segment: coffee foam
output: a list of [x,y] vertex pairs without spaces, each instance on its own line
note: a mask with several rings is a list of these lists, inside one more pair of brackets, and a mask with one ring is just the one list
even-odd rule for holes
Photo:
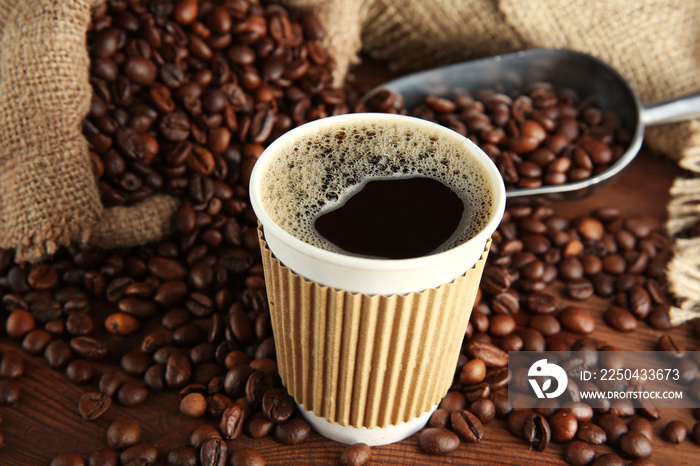
[[376,123],[369,121],[324,128],[319,126],[308,132],[299,134],[274,155],[279,161],[268,165],[261,182],[261,195],[264,208],[274,222],[293,236],[307,243],[329,251],[345,253],[319,234],[314,227],[314,220],[324,212],[338,207],[371,180],[401,177],[423,176],[437,179],[457,193],[466,205],[465,214],[455,234],[439,250],[446,250],[466,242],[484,228],[493,214],[494,204],[494,189],[484,166],[467,152],[458,137],[448,137],[428,128],[404,124]]

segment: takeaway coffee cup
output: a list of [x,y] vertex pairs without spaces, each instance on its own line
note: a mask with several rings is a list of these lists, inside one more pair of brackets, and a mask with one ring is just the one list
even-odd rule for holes
[[[353,114],[330,117],[308,123],[281,136],[266,149],[254,167],[250,184],[251,203],[259,221],[259,234],[279,370],[284,385],[294,398],[302,414],[322,436],[344,443],[386,444],[402,440],[422,428],[450,386],[491,240],[505,210],[505,189],[500,173],[486,154],[466,138],[440,125],[408,116],[381,114]],[[433,184],[461,202],[459,216],[449,213],[454,229],[431,241],[441,243],[427,252],[420,245],[449,214],[431,196]],[[409,246],[402,256],[382,257],[382,245],[365,254],[352,243],[358,238],[371,243],[382,237],[387,250],[392,249],[393,237]],[[319,219],[331,213],[339,220],[338,233],[351,242],[340,245],[332,236],[319,233]],[[371,191],[379,194],[363,203],[356,201]],[[351,222],[343,216],[355,206]],[[421,186],[409,183],[432,180]],[[407,179],[409,184],[397,191]]]

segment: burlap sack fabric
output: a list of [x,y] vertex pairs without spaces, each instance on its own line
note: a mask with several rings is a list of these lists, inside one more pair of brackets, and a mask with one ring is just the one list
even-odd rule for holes
[[35,261],[72,241],[87,242],[106,247],[129,246],[160,238],[170,230],[172,214],[177,206],[177,200],[168,196],[154,196],[136,207],[103,209],[86,141],[82,134],[82,121],[88,113],[92,91],[89,82],[89,61],[85,39],[92,7],[101,0],[0,0],[0,248],[16,248],[16,261]]
[[[375,59],[388,63],[393,71],[401,73],[469,59],[536,47],[567,48],[589,53],[613,65],[631,82],[646,105],[700,90],[700,3],[681,0],[569,0],[565,2],[557,0],[339,0],[282,0],[292,7],[317,10],[328,31],[327,47],[338,63],[335,76],[337,84],[343,82],[349,65],[355,63],[360,49]],[[673,236],[700,223],[700,152],[700,120],[686,123],[648,129],[644,138],[647,144],[676,160],[691,175],[675,181],[671,191],[673,199],[669,206],[668,232]],[[697,316],[700,309],[700,238],[680,238],[675,241],[676,251],[669,267],[669,277],[674,292],[682,301],[682,312],[677,308],[671,315],[679,321]]]

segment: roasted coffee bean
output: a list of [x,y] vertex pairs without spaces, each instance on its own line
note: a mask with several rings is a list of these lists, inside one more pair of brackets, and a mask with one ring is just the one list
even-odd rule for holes
[[140,323],[138,319],[132,315],[120,312],[112,313],[105,319],[104,324],[105,327],[108,332],[119,335],[128,335],[134,333],[140,327]]
[[25,366],[25,362],[23,357],[18,352],[10,350],[2,351],[0,358],[0,376],[15,379],[20,377],[24,374]]
[[170,466],[196,466],[198,463],[198,453],[196,449],[190,446],[180,446],[169,451],[167,455],[167,464]]
[[505,292],[503,293],[499,293],[492,298],[491,302],[491,306],[494,312],[503,314],[507,314],[511,315],[515,314],[519,311],[520,305],[518,300],[512,293]]
[[467,401],[464,395],[458,391],[450,390],[443,398],[439,404],[439,408],[445,409],[450,413],[454,411],[459,410],[465,409],[467,405]]
[[521,337],[515,334],[511,334],[502,338],[499,344],[500,348],[507,352],[508,351],[520,351],[523,347],[524,343]]
[[442,428],[429,427],[422,430],[419,435],[418,440],[419,446],[423,452],[434,455],[445,455],[459,448],[460,440],[458,436],[448,429]]
[[70,452],[62,453],[54,457],[49,464],[51,466],[85,466],[86,463],[82,457],[76,453]]
[[516,323],[515,319],[511,316],[507,314],[497,314],[492,316],[489,320],[489,332],[492,336],[497,337],[502,337],[512,333],[516,327]]
[[106,447],[102,447],[94,451],[88,456],[88,460],[87,462],[88,466],[95,466],[99,465],[106,466],[118,466],[118,456],[116,452]]
[[81,336],[70,339],[70,346],[74,353],[79,356],[91,360],[100,359],[106,356],[109,348],[105,343],[94,338],[85,336]]
[[154,257],[149,260],[148,265],[149,271],[156,277],[162,280],[185,280],[187,276],[187,269],[182,264],[175,260],[161,257]]
[[570,306],[561,311],[557,316],[558,320],[565,329],[572,332],[586,334],[592,333],[595,327],[594,319],[588,310],[578,307]]
[[21,394],[21,389],[19,384],[16,380],[12,379],[5,379],[0,381],[0,404],[5,406],[9,405],[13,405],[19,401]]
[[35,320],[32,314],[26,310],[20,309],[16,309],[8,315],[5,325],[5,331],[10,338],[19,339],[24,337],[35,328]]
[[523,421],[522,434],[523,438],[537,451],[544,451],[549,443],[551,436],[551,432],[549,424],[543,416],[535,413],[531,413],[525,417]]
[[636,432],[627,432],[620,437],[619,441],[621,450],[627,455],[634,458],[647,458],[651,456],[652,452],[652,443],[647,437],[640,433]]
[[268,389],[263,396],[262,401],[262,411],[272,420],[279,423],[287,420],[293,412],[295,406],[293,398],[283,389],[275,389]]
[[357,443],[345,447],[341,453],[340,460],[340,464],[348,466],[361,466],[367,464],[371,459],[371,449],[367,444],[361,443]]
[[474,358],[481,360],[488,367],[502,367],[507,365],[508,361],[508,354],[493,344],[476,341],[473,341],[467,345],[467,354]]
[[76,359],[69,363],[66,369],[66,375],[70,381],[76,384],[84,384],[89,382],[93,379],[95,371],[93,364],[89,361],[80,359]]
[[547,314],[533,315],[528,324],[529,327],[540,332],[543,336],[547,337],[555,335],[559,333],[561,329],[561,325],[558,319],[552,315]]
[[[623,466],[626,464],[624,460],[616,454],[612,453],[607,453],[597,456],[596,459],[590,464],[593,466]],[[635,464],[635,466],[643,466],[640,464]],[[652,464],[648,465],[652,466]]]
[[584,422],[579,424],[575,437],[577,439],[587,443],[594,444],[603,444],[607,441],[607,436],[604,430],[600,427],[590,422]]
[[551,432],[551,438],[553,442],[560,443],[566,442],[573,439],[575,437],[578,427],[578,422],[574,416],[567,412],[561,411],[552,415],[549,419],[549,424]]
[[157,308],[151,300],[140,298],[125,298],[118,302],[118,307],[121,312],[131,315],[135,317],[144,319],[154,317],[157,312]]
[[673,326],[670,321],[669,314],[669,310],[667,305],[662,304],[652,310],[646,319],[650,326],[656,329],[664,330],[672,328]]
[[256,407],[259,407],[262,403],[263,397],[268,390],[272,388],[273,382],[272,377],[268,374],[255,370],[250,376],[246,382],[245,391],[245,395],[249,405]]
[[192,368],[190,360],[185,355],[178,351],[174,351],[167,359],[165,373],[165,380],[169,388],[181,388],[190,380]]
[[275,438],[280,442],[286,445],[294,445],[302,443],[308,439],[312,427],[305,420],[298,418],[292,418],[282,423],[277,425],[274,431]]
[[511,410],[512,411],[508,414],[506,426],[509,432],[513,435],[519,438],[524,438],[523,428],[526,420],[530,415],[535,414],[534,411],[528,410],[519,410],[515,411]]
[[271,420],[261,412],[257,412],[247,418],[244,427],[246,434],[253,438],[260,438],[270,434],[277,424]]
[[119,419],[112,422],[107,430],[107,442],[110,448],[117,450],[121,450],[137,444],[141,441],[142,431],[140,423],[138,421],[131,419]]
[[696,422],[693,427],[692,434],[693,441],[697,444],[700,444],[700,422]]
[[91,316],[83,312],[70,312],[66,318],[65,323],[65,329],[68,334],[78,336],[87,335],[91,333],[94,327],[94,322]]
[[56,369],[60,369],[66,366],[73,357],[70,345],[64,340],[54,340],[48,344],[44,352],[44,357],[52,368]]
[[186,416],[196,418],[202,417],[207,412],[207,401],[204,395],[200,393],[189,393],[180,400],[180,412]]
[[590,298],[595,293],[595,288],[592,282],[584,278],[577,279],[568,281],[565,287],[566,294],[571,298],[581,301]]
[[484,428],[482,422],[473,414],[467,410],[458,410],[452,412],[450,419],[451,421],[451,428],[459,437],[463,441],[470,443],[477,443],[482,440],[484,433]]
[[120,463],[125,465],[134,463],[135,464],[155,464],[158,456],[158,450],[155,445],[147,443],[141,443],[129,447],[121,452],[119,455],[119,459]]
[[488,370],[484,381],[491,390],[495,391],[507,388],[509,382],[511,381],[512,375],[511,371],[506,367],[501,368],[493,368]]
[[233,403],[227,407],[222,414],[220,424],[220,429],[224,437],[228,439],[236,439],[241,435],[245,419],[245,409],[240,405],[236,403]]
[[614,414],[603,414],[597,419],[596,423],[602,428],[606,435],[606,442],[610,445],[618,445],[622,435],[628,432],[628,429],[624,422],[621,418]]
[[120,373],[116,372],[107,372],[101,376],[98,387],[100,392],[108,396],[113,396],[124,381],[124,377]]
[[670,422],[664,427],[663,434],[664,439],[669,442],[677,444],[682,443],[685,439],[687,435],[687,427],[683,421],[675,420]]
[[[228,466],[265,466],[266,463],[262,454],[253,448],[247,447],[236,450],[230,454]],[[365,463],[356,463],[360,465]],[[349,464],[356,464],[354,463],[346,463]]]
[[657,349],[665,352],[673,357],[678,358],[682,358],[685,354],[685,349],[682,344],[676,341],[674,337],[669,334],[664,334],[659,340],[657,345]]
[[438,427],[443,428],[447,426],[449,422],[450,415],[450,411],[444,408],[437,408],[433,413],[430,418],[428,422],[428,427]]
[[40,265],[32,269],[29,273],[27,279],[28,282],[31,287],[37,290],[47,290],[53,288],[58,283],[59,277],[57,271],[50,265],[44,264],[46,265]]
[[636,418],[629,422],[628,430],[641,433],[646,436],[649,440],[653,440],[653,428],[651,423],[648,419],[642,418]]
[[604,319],[609,326],[618,331],[623,332],[630,332],[636,329],[637,325],[637,320],[634,315],[625,309],[612,305],[604,314]]
[[148,391],[141,382],[128,382],[122,385],[121,385],[117,392],[117,398],[120,404],[127,407],[132,407],[137,406],[145,402],[148,395]]
[[28,333],[24,338],[22,342],[22,348],[30,354],[38,354],[42,352],[53,338],[48,331],[41,329],[35,329]]
[[628,292],[628,298],[630,310],[637,318],[642,319],[646,318],[652,307],[652,301],[650,296],[646,289],[640,285],[633,285]]
[[494,403],[489,399],[478,399],[470,404],[469,409],[483,424],[487,424],[495,417],[496,413],[496,409]]
[[222,439],[221,435],[218,429],[214,426],[210,424],[202,424],[191,432],[189,440],[189,445],[194,448],[199,449],[207,439],[215,438]]
[[591,464],[594,460],[596,456],[596,452],[590,444],[578,440],[574,440],[567,444],[564,450],[564,460],[568,465],[577,466],[586,466]]
[[525,351],[544,351],[546,348],[546,342],[543,335],[536,330],[529,328],[525,328],[518,331],[518,335],[520,336],[523,341],[523,345],[522,349]]
[[591,407],[587,404],[582,402],[567,402],[562,405],[560,411],[570,413],[579,423],[588,421],[592,419],[593,415],[593,411]]
[[527,296],[526,303],[527,308],[532,312],[538,314],[549,314],[555,312],[559,304],[558,299],[554,296],[550,294],[538,292],[534,292]]
[[92,421],[102,416],[109,408],[111,404],[111,397],[102,393],[97,392],[95,393],[91,392],[89,393],[85,393],[81,398],[78,406],[79,412],[82,418],[88,421]]
[[254,371],[248,364],[238,364],[230,369],[227,373],[224,380],[224,388],[227,394],[233,399],[240,397],[245,395],[245,389],[247,380]]

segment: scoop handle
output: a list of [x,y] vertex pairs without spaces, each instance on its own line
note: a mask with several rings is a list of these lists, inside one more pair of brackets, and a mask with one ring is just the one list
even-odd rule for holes
[[693,119],[700,118],[700,91],[695,92],[667,101],[658,103],[645,108],[642,115],[644,123],[648,126],[653,126],[686,121]]

